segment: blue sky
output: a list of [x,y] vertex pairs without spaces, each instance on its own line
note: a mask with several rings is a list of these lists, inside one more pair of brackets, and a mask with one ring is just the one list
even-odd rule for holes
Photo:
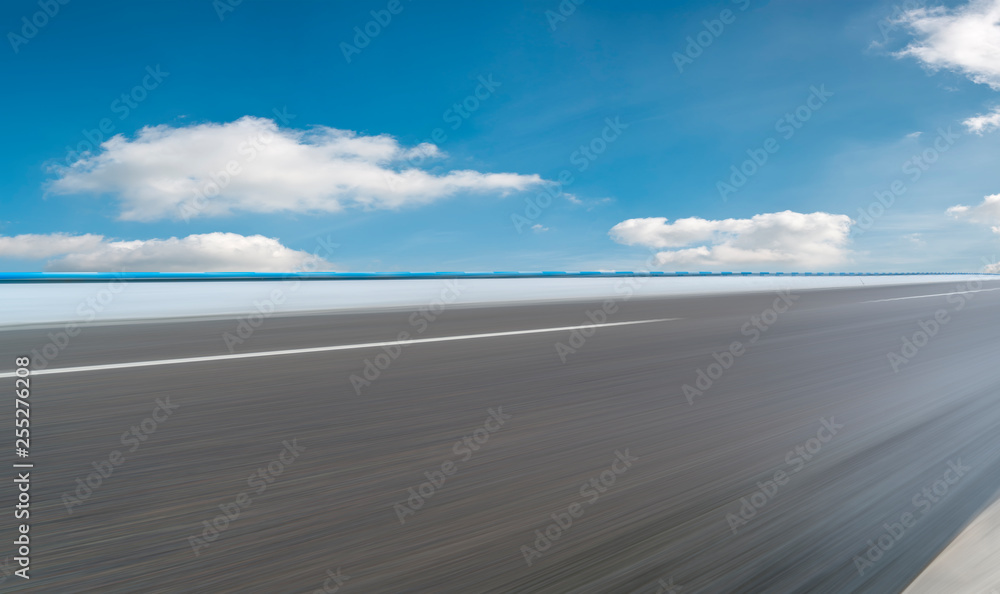
[[[352,2],[172,1],[101,3],[11,0],[0,7],[6,42],[0,60],[7,141],[0,150],[0,270],[284,270],[308,268],[359,271],[666,269],[690,270],[976,271],[1000,255],[1000,185],[997,163],[1000,116],[1000,0],[947,3],[755,0],[733,2],[541,1],[475,4],[413,0]],[[896,181],[904,190],[883,213],[872,203]],[[239,171],[222,185],[212,186],[232,160]],[[752,172],[737,189],[731,168]]]

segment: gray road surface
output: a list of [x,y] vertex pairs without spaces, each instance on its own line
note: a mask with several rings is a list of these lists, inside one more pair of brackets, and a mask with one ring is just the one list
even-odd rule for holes
[[[349,379],[386,350],[369,348],[32,376],[31,387],[31,580],[13,576],[15,551],[8,540],[1,589],[22,592],[314,592],[400,592],[671,592],[684,592],[900,592],[1000,492],[1000,290],[922,297],[956,290],[956,284],[812,291],[793,294],[787,311],[771,316],[776,294],[619,300],[606,321],[676,320],[600,328],[572,340],[570,330],[404,345],[359,396]],[[267,317],[235,354],[395,340],[401,330],[421,339],[585,325],[599,302],[512,307],[447,308],[425,326],[410,311]],[[223,333],[237,333],[237,319],[88,325],[46,364],[51,369],[229,354]],[[61,326],[0,331],[0,371],[12,371],[14,358],[58,338]],[[887,358],[941,309],[948,319],[894,371]],[[8,464],[0,535],[15,535],[13,471]],[[699,370],[717,377],[688,401],[681,386],[697,387]],[[7,382],[4,427],[12,427],[14,379]],[[8,462],[17,462],[10,433]],[[112,474],[96,479],[95,464]]]

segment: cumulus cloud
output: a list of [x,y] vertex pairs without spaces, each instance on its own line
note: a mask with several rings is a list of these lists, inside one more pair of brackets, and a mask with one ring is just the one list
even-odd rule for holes
[[657,252],[656,259],[657,266],[696,267],[736,267],[754,265],[777,267],[825,268],[846,262],[850,254],[847,248],[852,221],[848,216],[818,212],[807,214],[785,211],[776,213],[759,214],[747,219],[708,220],[696,217],[679,219],[671,223],[664,217],[631,219],[614,226],[608,234],[617,242],[628,245],[639,245],[650,248],[685,248]]
[[952,9],[942,7],[914,9],[904,12],[900,20],[913,34],[916,40],[895,55],[902,57],[914,57],[931,70],[947,69],[959,72],[978,84],[985,84],[996,90],[1000,90],[1000,0],[971,0],[968,4]]
[[0,236],[0,257],[23,259],[42,259],[73,252],[84,252],[96,249],[101,245],[104,240],[103,236],[90,234],[72,236],[67,234],[58,233],[54,234],[25,234],[12,237]]
[[983,115],[978,115],[967,119],[963,121],[963,125],[965,125],[969,132],[975,133],[979,135],[997,130],[1000,126],[1000,107],[997,107],[990,113]]
[[985,197],[982,203],[976,206],[957,205],[947,209],[946,213],[954,217],[968,220],[975,223],[983,223],[991,226],[993,232],[1000,234],[1000,194],[990,195]]
[[238,211],[259,213],[286,212],[336,212],[345,208],[392,209],[431,202],[460,193],[508,193],[547,183],[537,175],[459,170],[436,173],[421,168],[444,155],[433,143],[406,148],[390,135],[363,135],[352,131],[321,127],[308,130],[280,129],[273,120],[248,116],[231,123],[206,123],[183,127],[159,126],[142,128],[132,140],[118,134],[102,144],[97,154],[86,154],[69,166],[53,166],[56,177],[48,187],[55,194],[111,194],[121,200],[121,219],[143,221],[225,215]]
[[294,250],[284,246],[278,240],[258,235],[248,236],[217,232],[178,238],[125,241],[113,241],[98,235],[69,236],[61,234],[0,237],[0,258],[37,259],[62,256],[45,264],[45,271],[70,272],[154,271],[159,272],[288,272],[300,270],[331,270],[333,266],[327,261],[303,251]]

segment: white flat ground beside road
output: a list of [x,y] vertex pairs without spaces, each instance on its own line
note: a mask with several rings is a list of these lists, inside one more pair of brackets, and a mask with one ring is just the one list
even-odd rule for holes
[[943,275],[938,276],[830,277],[811,276],[647,277],[577,278],[356,280],[317,281],[129,282],[116,280],[100,282],[0,284],[0,326],[73,322],[78,323],[213,316],[243,316],[273,307],[273,314],[332,311],[361,311],[426,306],[439,301],[449,305],[521,304],[621,298],[631,291],[637,297],[661,297],[774,291],[780,289],[802,290],[940,283],[944,294],[970,282],[999,278],[995,276]]
[[998,498],[965,529],[928,567],[904,592],[904,594],[938,594],[944,592],[966,592],[980,594],[1000,594],[1000,498]]

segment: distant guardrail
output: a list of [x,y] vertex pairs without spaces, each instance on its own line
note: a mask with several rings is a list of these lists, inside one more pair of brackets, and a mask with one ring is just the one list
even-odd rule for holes
[[132,282],[157,282],[176,281],[195,282],[289,280],[381,280],[459,278],[546,278],[659,277],[719,277],[742,276],[822,276],[826,277],[869,276],[908,276],[951,275],[1000,276],[994,273],[952,272],[693,272],[677,271],[673,272],[653,271],[498,271],[494,272],[339,272],[265,273],[239,272],[178,273],[138,272],[106,273],[67,273],[17,272],[0,273],[0,283],[87,282],[102,282],[115,279]]

